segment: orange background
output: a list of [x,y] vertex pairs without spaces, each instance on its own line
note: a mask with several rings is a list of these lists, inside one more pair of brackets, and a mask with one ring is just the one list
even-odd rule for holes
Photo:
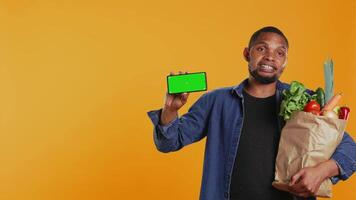
[[[343,102],[356,110],[355,70],[356,66],[356,19],[354,15],[355,1],[326,0],[320,1],[222,1],[169,1],[159,0],[145,1],[121,0],[117,1],[45,0],[9,0],[0,2],[0,200],[79,200],[144,199],[167,200],[198,199],[200,187],[204,146],[204,140],[175,153],[163,154],[156,150],[153,142],[152,125],[145,112],[162,107],[165,90],[165,77],[171,70],[206,71],[208,75],[208,85],[210,90],[225,86],[236,85],[247,76],[247,67],[241,53],[252,33],[262,26],[274,25],[282,29],[290,40],[289,62],[282,78],[283,81],[299,80],[312,89],[324,85],[322,66],[323,61],[330,57],[334,58],[336,90],[344,93]],[[334,200],[356,199],[356,177],[334,187]],[[356,117],[352,115],[347,129],[356,139]],[[180,113],[183,114],[202,93],[193,93]]]

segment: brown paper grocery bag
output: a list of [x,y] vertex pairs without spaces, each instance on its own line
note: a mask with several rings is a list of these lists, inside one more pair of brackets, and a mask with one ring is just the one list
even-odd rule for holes
[[[271,184],[278,189],[288,191],[288,185],[292,176],[297,173],[301,169],[310,166],[314,166],[319,163],[330,159],[337,146],[341,142],[346,125],[346,120],[329,118],[324,116],[317,116],[306,112],[300,111],[294,113],[291,118],[286,124],[282,130],[276,162],[275,175],[275,181]],[[321,184],[316,196],[323,197],[331,197],[332,193],[331,189],[332,185],[331,181],[328,179]]]

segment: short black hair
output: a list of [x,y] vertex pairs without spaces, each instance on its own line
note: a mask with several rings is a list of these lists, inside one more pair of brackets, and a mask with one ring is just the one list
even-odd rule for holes
[[283,37],[286,42],[287,46],[287,48],[289,48],[289,44],[287,39],[285,35],[284,35],[282,31],[275,27],[271,26],[268,26],[264,27],[258,30],[251,36],[248,46],[248,48],[252,48],[251,47],[253,44],[257,39],[260,34],[268,32],[274,33],[278,34]]

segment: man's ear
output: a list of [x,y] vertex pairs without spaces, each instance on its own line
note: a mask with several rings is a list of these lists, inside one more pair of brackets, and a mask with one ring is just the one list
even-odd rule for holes
[[248,62],[250,61],[250,56],[249,49],[250,48],[246,47],[243,52],[244,59]]

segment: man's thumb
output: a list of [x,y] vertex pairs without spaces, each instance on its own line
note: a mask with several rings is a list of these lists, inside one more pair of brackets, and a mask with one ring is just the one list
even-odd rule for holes
[[289,185],[293,185],[299,180],[303,173],[303,172],[301,169],[299,172],[292,176],[291,181]]
[[170,107],[172,103],[173,99],[171,96],[167,95],[165,99],[165,105],[166,105]]

